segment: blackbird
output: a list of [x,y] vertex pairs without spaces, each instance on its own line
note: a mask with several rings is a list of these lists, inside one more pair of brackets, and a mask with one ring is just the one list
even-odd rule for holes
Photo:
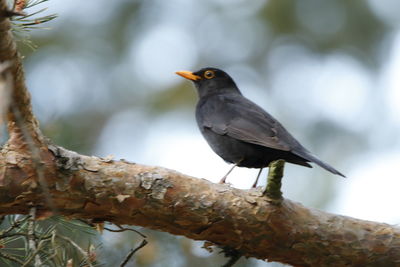
[[342,173],[315,157],[294,138],[278,121],[256,104],[244,97],[231,77],[225,72],[219,69],[208,67],[195,72],[185,71],[179,71],[175,73],[192,81],[196,87],[199,98],[196,108],[196,119],[202,134],[216,154],[229,163],[235,164],[220,182],[224,183],[227,176],[235,167],[261,168],[253,187],[255,187],[260,174],[263,168],[268,166],[273,161],[282,159],[287,162],[308,167],[312,167],[308,162],[313,162],[331,173],[345,177]]

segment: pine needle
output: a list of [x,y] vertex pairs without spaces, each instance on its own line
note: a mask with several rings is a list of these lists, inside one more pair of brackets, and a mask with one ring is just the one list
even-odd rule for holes
[[47,8],[43,8],[33,12],[29,13],[32,8],[48,1],[49,0],[28,0],[24,1],[20,0],[14,2],[14,11],[20,13],[20,16],[14,16],[11,18],[12,24],[12,30],[17,40],[21,42],[26,45],[34,51],[37,47],[30,38],[30,32],[35,29],[51,29],[48,27],[43,27],[43,23],[44,24],[56,18],[58,16],[55,14],[40,16],[47,11]]

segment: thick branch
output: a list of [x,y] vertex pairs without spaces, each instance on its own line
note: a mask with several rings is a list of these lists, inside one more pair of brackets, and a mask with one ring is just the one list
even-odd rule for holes
[[[191,177],[166,169],[124,162],[106,160],[94,157],[82,156],[58,147],[51,147],[56,157],[57,170],[52,174],[47,174],[46,178],[54,207],[58,213],[74,218],[88,218],[100,221],[108,221],[120,224],[138,225],[171,233],[177,235],[183,235],[196,240],[207,240],[219,245],[237,249],[245,256],[282,262],[298,266],[344,266],[348,264],[362,266],[392,266],[396,262],[400,262],[400,229],[386,224],[360,220],[306,208],[285,198],[280,205],[275,205],[257,189],[245,191]],[[29,213],[29,203],[36,205],[40,214],[51,211],[41,193],[41,187],[37,186],[36,177],[29,179],[20,162],[16,152],[4,149],[0,159],[0,214]]]

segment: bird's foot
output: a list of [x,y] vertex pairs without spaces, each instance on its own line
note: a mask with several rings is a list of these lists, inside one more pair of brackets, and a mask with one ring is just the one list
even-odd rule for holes
[[252,188],[256,188],[259,178],[262,172],[263,168],[259,168],[261,169],[259,171],[256,179],[252,186]]
[[225,184],[226,182],[227,175],[225,175],[219,182],[219,184]]
[[231,168],[222,178],[219,182],[219,184],[225,184],[226,182],[226,180],[228,176],[233,170],[237,165],[238,164],[234,164]]

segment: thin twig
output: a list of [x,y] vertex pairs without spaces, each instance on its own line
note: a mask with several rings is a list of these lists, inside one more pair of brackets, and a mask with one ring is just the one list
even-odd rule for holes
[[31,250],[36,250],[36,240],[34,235],[35,231],[35,223],[36,211],[36,207],[31,207],[29,212],[28,223],[28,248]]
[[125,228],[117,224],[114,224],[120,229],[113,229],[105,227],[104,226],[104,230],[106,230],[112,232],[118,232],[131,231],[136,233],[142,237],[145,238],[147,238],[147,236],[146,236],[140,232],[134,229],[129,228]]
[[134,254],[139,250],[145,246],[148,242],[145,240],[147,239],[143,239],[143,240],[139,246],[134,249],[131,249],[129,253],[127,255],[124,260],[120,265],[120,267],[124,267],[129,261]]
[[[34,267],[38,267],[42,266],[42,261],[41,263],[40,255],[38,255],[39,249],[35,235],[35,225],[36,211],[36,207],[31,207],[29,212],[28,227],[28,249],[33,252],[31,257],[33,260],[33,256],[35,260],[34,263]],[[25,265],[29,264],[30,261],[26,261],[28,262]]]
[[9,233],[14,230],[27,220],[29,219],[29,216],[25,216],[23,217],[22,218],[22,219],[14,221],[10,227],[3,231],[0,237],[0,238],[7,237],[8,233]]
[[[142,237],[142,238],[146,238],[148,237],[137,230],[131,228],[127,228],[123,227],[120,225],[115,223],[114,225],[115,225],[120,229],[113,229],[105,227],[103,229],[108,231],[111,232],[118,232],[116,233],[127,231],[131,231],[136,233]],[[96,227],[94,226],[96,225],[89,220],[81,219],[77,219],[80,221],[92,227]]]

